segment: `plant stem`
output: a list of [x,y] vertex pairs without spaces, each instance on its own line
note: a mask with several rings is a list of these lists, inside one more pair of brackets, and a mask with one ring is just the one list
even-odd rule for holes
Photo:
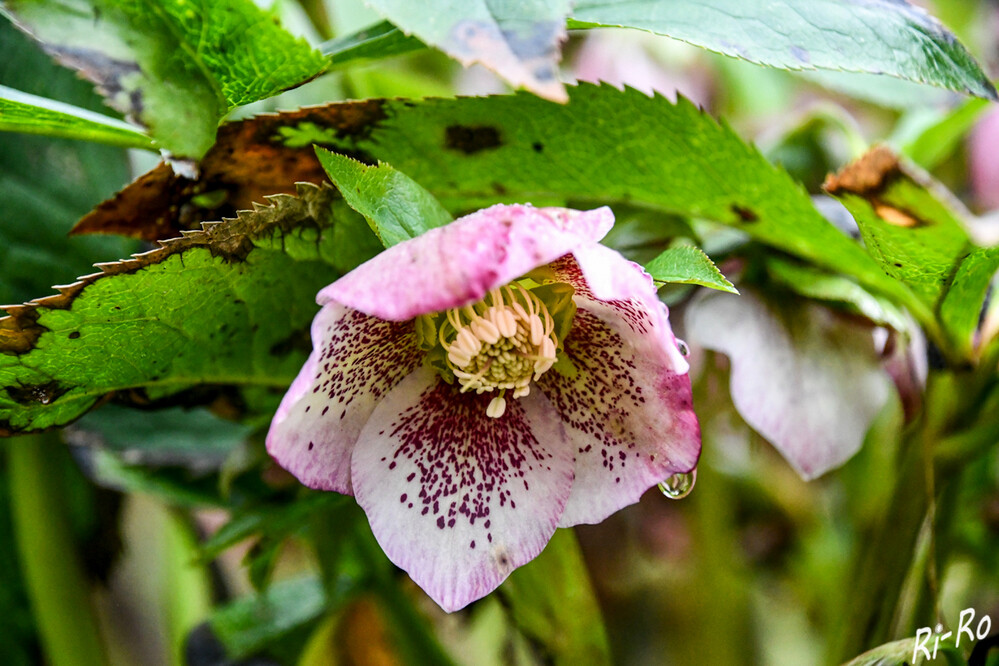
[[[899,470],[890,501],[874,531],[860,536],[864,547],[855,560],[851,577],[853,593],[847,602],[839,642],[831,646],[830,663],[841,663],[868,649],[893,639],[913,635],[916,611],[928,607],[918,601],[923,593],[937,594],[936,565],[937,546],[933,535],[937,524],[953,507],[948,503],[938,516],[937,497],[946,488],[936,480],[948,478],[968,460],[978,456],[984,443],[991,443],[999,432],[995,424],[996,400],[986,372],[979,374],[940,371],[929,378],[923,414],[905,435],[900,452]],[[918,557],[917,548],[924,525],[929,531],[926,557]],[[935,624],[937,617],[925,617],[923,624]],[[903,595],[907,580],[916,587]],[[936,608],[934,599],[929,608]]]
[[100,635],[97,617],[90,594],[90,588],[73,539],[60,474],[52,472],[59,467],[51,462],[66,456],[65,446],[54,433],[11,439],[7,446],[10,475],[13,521],[23,574],[48,663],[52,666],[104,666],[109,662]]

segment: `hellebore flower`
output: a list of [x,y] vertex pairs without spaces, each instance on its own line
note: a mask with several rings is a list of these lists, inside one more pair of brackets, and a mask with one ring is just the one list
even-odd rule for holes
[[649,275],[614,251],[597,243],[614,223],[608,208],[591,211],[496,205],[392,247],[319,292],[321,309],[312,325],[313,352],[279,407],[266,441],[269,453],[309,487],[355,495],[385,553],[447,611],[456,610],[494,590],[514,569],[540,554],[557,527],[599,522],[669,476],[694,469],[700,452],[699,427],[693,412],[687,369]]

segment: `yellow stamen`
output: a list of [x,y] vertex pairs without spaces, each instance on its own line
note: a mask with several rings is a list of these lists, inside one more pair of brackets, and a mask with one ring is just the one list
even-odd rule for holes
[[530,381],[536,381],[555,363],[558,344],[554,320],[543,302],[523,286],[514,284],[490,290],[485,299],[473,305],[446,311],[446,322],[440,326],[439,340],[446,353],[446,362],[460,385],[462,392],[474,391],[478,394],[498,390],[499,394],[491,400],[485,413],[492,418],[500,418],[506,411],[506,391],[511,390],[514,399],[530,395]]

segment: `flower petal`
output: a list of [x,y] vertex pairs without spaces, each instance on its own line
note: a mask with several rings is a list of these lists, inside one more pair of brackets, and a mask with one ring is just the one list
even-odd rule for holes
[[535,208],[524,205],[495,205],[462,218],[446,226],[433,229],[414,239],[391,247],[321,291],[318,297],[319,304],[335,301],[380,318],[398,321],[469,304],[481,299],[492,288],[501,286],[586,244],[592,244],[604,236],[613,224],[613,215],[607,207],[585,212],[556,208]]
[[620,319],[627,323],[632,331],[659,340],[658,348],[666,355],[665,360],[674,371],[681,374],[687,372],[689,365],[680,353],[668,321],[668,309],[658,298],[656,288],[652,279],[641,266],[628,260],[612,249],[594,243],[576,249],[573,253],[574,262],[566,258],[555,263],[557,279],[573,285],[579,297],[589,302],[601,302],[603,306],[618,311]]
[[[565,341],[565,351],[576,371],[572,378],[553,370],[540,377],[538,385],[561,415],[575,459],[575,482],[559,526],[598,522],[621,508],[637,501],[645,490],[675,473],[689,471],[696,466],[700,451],[700,431],[692,406],[690,381],[686,374],[676,371],[674,357],[680,355],[658,298],[650,309],[644,306],[649,298],[605,302],[595,299],[574,261],[567,259],[555,264],[558,278],[574,285],[577,310],[571,333]],[[614,253],[620,263],[629,263]]]
[[871,328],[809,301],[783,299],[779,302],[766,300],[747,288],[738,296],[708,294],[688,307],[685,320],[692,340],[705,347],[726,354],[731,362],[730,390],[735,407],[746,422],[770,441],[805,480],[810,480],[845,462],[858,450],[871,423],[891,394],[890,383],[875,351]]
[[323,307],[312,323],[313,351],[283,400],[272,422],[267,438],[267,451],[306,486],[348,494],[352,492],[349,471],[350,454],[361,430],[380,399],[396,384],[420,364],[422,355],[417,347],[413,323],[397,323],[377,319],[333,302]]
[[375,409],[354,451],[351,467],[356,497],[369,519],[373,533],[390,559],[406,571],[442,608],[452,612],[491,592],[517,567],[537,556],[553,534],[572,485],[572,458],[555,412],[544,397],[535,393],[521,399],[508,401],[506,412],[498,419],[485,416],[490,395],[461,394],[427,368],[420,368],[397,385]]

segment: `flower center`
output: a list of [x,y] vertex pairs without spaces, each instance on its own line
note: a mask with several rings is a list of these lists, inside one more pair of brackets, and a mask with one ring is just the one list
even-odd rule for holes
[[555,364],[558,345],[555,322],[544,302],[530,291],[517,283],[490,290],[486,298],[474,305],[448,310],[439,331],[439,340],[446,354],[446,362],[465,393],[473,389],[478,393],[498,391],[487,407],[486,414],[494,419],[502,416],[506,408],[506,391],[511,390],[513,399],[529,395],[531,380],[536,380]]

